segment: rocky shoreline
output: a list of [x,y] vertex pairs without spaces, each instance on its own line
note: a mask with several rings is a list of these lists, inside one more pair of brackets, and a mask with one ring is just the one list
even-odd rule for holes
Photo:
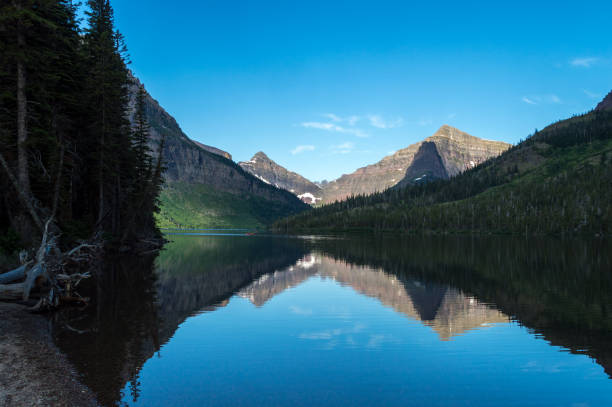
[[48,322],[43,316],[29,313],[24,306],[12,303],[0,303],[0,407],[42,406],[97,406],[96,398],[91,390],[79,382],[76,371],[65,356],[54,344],[49,329]]

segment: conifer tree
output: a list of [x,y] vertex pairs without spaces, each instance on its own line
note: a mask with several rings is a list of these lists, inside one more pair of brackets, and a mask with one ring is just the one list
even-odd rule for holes
[[144,86],[139,86],[136,98],[136,103],[134,117],[133,143],[134,147],[135,163],[137,178],[136,182],[139,184],[145,184],[151,181],[152,171],[152,165],[151,150],[148,144],[150,131],[149,124],[146,118],[145,103],[145,98],[146,94]]
[[[2,129],[3,147],[0,151],[7,167],[2,171],[15,177],[17,185],[9,186],[4,183],[4,204],[7,209],[13,208],[10,218],[15,228],[21,230],[22,234],[34,234],[28,226],[33,221],[40,229],[42,225],[40,208],[49,205],[49,196],[59,196],[59,183],[63,158],[60,157],[63,146],[56,136],[65,132],[69,122],[69,91],[76,92],[76,88],[68,89],[66,78],[78,77],[71,68],[70,62],[76,62],[79,44],[79,38],[74,16],[74,8],[68,1],[48,0],[16,0],[0,5],[0,49],[3,56],[0,66],[0,83],[3,91],[0,97],[0,129]],[[54,207],[53,214],[58,206],[50,204],[48,208]],[[27,208],[29,213],[25,216],[23,208]],[[10,190],[18,194],[6,192]]]
[[[129,80],[125,45],[122,35],[114,29],[112,6],[108,0],[88,0],[87,27],[81,32],[76,17],[76,6],[69,0],[11,0],[0,4],[0,137],[0,234],[12,227],[20,234],[24,242],[34,242],[45,221],[53,217],[54,225],[68,231],[64,236],[86,237],[97,231],[112,239],[150,234],[156,230],[153,217],[163,169],[160,158],[154,166],[149,145],[149,128],[146,120],[144,88],[138,97],[139,113],[133,130],[127,118]],[[136,194],[140,203],[133,205]]]
[[127,108],[127,92],[128,78],[124,58],[125,49],[122,36],[113,28],[113,10],[108,0],[88,0],[88,16],[89,26],[86,30],[85,41],[85,52],[90,76],[86,87],[89,98],[88,104],[89,116],[89,141],[91,145],[89,161],[95,162],[91,176],[96,180],[97,210],[96,223],[103,229],[115,234],[121,227],[121,209],[124,190],[130,186],[122,182],[122,171],[129,171],[132,147],[130,141],[129,124],[125,116]]

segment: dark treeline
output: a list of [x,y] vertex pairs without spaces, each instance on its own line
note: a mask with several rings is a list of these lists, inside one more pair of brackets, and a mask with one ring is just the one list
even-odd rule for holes
[[11,245],[11,236],[21,239],[21,244],[32,245],[40,237],[46,221],[52,218],[54,226],[61,231],[64,242],[98,235],[109,241],[121,243],[158,235],[153,217],[162,180],[162,157],[152,157],[148,145],[148,126],[144,114],[143,89],[132,112],[129,108],[127,56],[122,35],[114,28],[113,11],[108,0],[90,0],[86,2],[86,21],[83,25],[76,19],[77,7],[70,0],[15,0],[1,2],[0,9],[0,233],[5,248]]
[[440,180],[412,185],[404,188],[391,188],[381,193],[357,196],[277,222],[274,227],[280,230],[290,229],[349,230],[354,229],[450,232],[489,232],[519,234],[608,234],[612,232],[612,141],[612,110],[595,111],[554,124],[522,141],[501,155],[488,161],[449,180]]

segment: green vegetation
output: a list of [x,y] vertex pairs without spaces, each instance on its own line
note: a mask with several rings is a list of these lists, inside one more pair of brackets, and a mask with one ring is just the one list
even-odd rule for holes
[[161,211],[156,215],[158,226],[164,228],[260,228],[271,223],[275,220],[294,213],[289,206],[281,202],[268,200],[252,195],[238,195],[217,190],[205,185],[174,182],[169,184],[161,191],[160,200]]
[[354,197],[279,221],[273,226],[278,230],[363,230],[442,233],[461,232],[523,234],[592,234],[607,235],[612,232],[612,127],[612,111],[595,111],[554,124],[528,138],[501,155],[453,178],[400,188],[392,188],[378,194]]

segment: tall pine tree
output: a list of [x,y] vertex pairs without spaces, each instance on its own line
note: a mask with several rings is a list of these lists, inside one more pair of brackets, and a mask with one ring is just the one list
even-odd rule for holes
[[70,0],[13,0],[0,3],[0,147],[0,234],[12,227],[26,243],[35,243],[45,221],[52,218],[55,226],[63,230],[65,239],[90,236],[96,231],[111,239],[122,240],[156,234],[153,216],[161,183],[163,164],[160,157],[154,163],[148,140],[148,126],[144,114],[144,89],[138,97],[139,110],[133,130],[128,119],[128,90],[131,82],[126,65],[126,50],[123,38],[114,28],[112,8],[108,0],[88,0],[87,5],[87,27],[81,32],[76,17],[76,9]]

